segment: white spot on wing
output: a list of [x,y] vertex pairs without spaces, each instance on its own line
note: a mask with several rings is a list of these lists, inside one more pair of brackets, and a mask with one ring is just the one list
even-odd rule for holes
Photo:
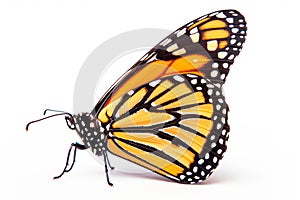
[[177,37],[179,37],[185,34],[186,32],[186,28],[185,28],[181,30],[177,33]]
[[226,75],[224,74],[223,73],[220,77],[221,80],[224,80]]
[[131,95],[135,92],[132,90],[131,90],[129,92],[128,90],[128,95],[132,96]]
[[166,49],[168,52],[171,52],[177,49],[178,49],[178,45],[176,43],[172,45]]
[[228,111],[224,108],[222,111],[223,114],[226,114],[227,112]]
[[195,43],[199,42],[199,37],[200,37],[199,33],[195,33],[195,34],[190,35],[190,39],[191,38],[193,43]]
[[176,81],[181,82],[185,81],[184,80],[181,76],[177,75],[173,77]]
[[181,55],[186,53],[186,50],[183,48],[182,48],[178,50],[174,52],[173,51],[173,55]]
[[191,82],[193,85],[197,84],[197,79],[192,79]]
[[220,13],[216,15],[216,17],[221,18],[226,18],[226,15],[222,12],[220,12]]
[[153,81],[148,84],[152,87],[155,87],[157,84],[161,82],[161,80],[159,79],[154,81]]
[[209,153],[206,153],[205,155],[205,159],[209,159],[210,155],[209,157]]
[[197,78],[197,76],[193,74],[187,74],[188,77],[193,78]]
[[213,16],[217,14],[218,14],[218,12],[214,12],[209,15],[209,16]]
[[223,153],[222,152],[222,149],[220,149],[216,152],[219,154]]
[[210,77],[216,77],[218,75],[218,71],[217,70],[213,70],[210,75],[212,76]]
[[172,40],[169,38],[167,38],[161,42],[160,45],[165,46],[171,42]]
[[229,23],[233,23],[233,18],[228,18],[225,20]]
[[185,26],[189,27],[193,24],[195,23],[193,22],[191,22],[187,25]]
[[223,59],[227,56],[228,53],[223,51],[222,51],[218,53],[218,58]]
[[230,30],[234,33],[236,33],[240,30],[237,28],[233,28]]
[[221,120],[221,121],[224,125],[226,121],[224,117],[222,117]]
[[218,68],[219,64],[218,66],[218,63],[213,63],[212,66],[212,68]]
[[202,160],[201,158],[198,162],[199,165],[203,164],[204,162],[203,158]]
[[213,41],[208,41],[207,44],[207,49],[210,51],[215,51],[218,47],[218,41],[216,40],[211,40]]
[[199,28],[195,27],[194,28],[190,30],[190,34],[193,34],[198,33],[198,29]]
[[218,159],[217,157],[214,157],[213,160],[214,163],[217,163]]
[[207,18],[208,15],[206,15],[201,17],[196,21],[199,21],[205,18]]
[[230,60],[234,59],[234,55],[233,54],[229,56],[228,59],[229,60]]
[[225,69],[229,67],[228,63],[223,63],[223,66]]
[[207,84],[207,87],[210,88],[214,88],[214,85],[212,84]]

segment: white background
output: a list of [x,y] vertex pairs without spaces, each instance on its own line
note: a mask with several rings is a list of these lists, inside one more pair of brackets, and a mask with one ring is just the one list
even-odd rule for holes
[[[117,199],[123,198],[130,199],[254,199],[262,198],[273,199],[299,199],[299,144],[300,140],[299,113],[299,13],[297,1],[211,1],[130,1],[109,1],[105,2],[95,1],[54,1],[50,2],[30,1],[0,1],[0,52],[1,122],[0,195],[1,199]],[[78,152],[77,162],[72,172],[56,182],[50,178],[59,174],[64,166],[67,151],[71,142],[77,141],[76,134],[67,128],[62,117],[55,118],[33,125],[29,132],[25,133],[25,123],[42,116],[42,111],[46,108],[52,108],[72,111],[74,86],[78,72],[86,58],[98,45],[115,35],[138,28],[159,28],[175,30],[180,26],[200,16],[213,11],[228,8],[235,8],[245,15],[248,25],[248,35],[244,48],[231,69],[226,86],[226,97],[231,109],[230,116],[231,134],[228,146],[228,151],[214,175],[204,184],[192,185],[183,185],[170,182],[150,173],[146,175],[121,173],[113,170],[110,175],[115,187],[109,187],[105,181],[104,167],[97,162],[87,152]]]

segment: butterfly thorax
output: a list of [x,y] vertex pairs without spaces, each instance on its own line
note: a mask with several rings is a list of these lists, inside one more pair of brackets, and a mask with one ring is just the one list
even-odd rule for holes
[[82,141],[87,148],[90,148],[93,153],[99,156],[101,156],[104,150],[105,151],[106,150],[107,138],[104,130],[101,125],[99,120],[89,113],[81,113],[73,115],[74,121],[75,126],[77,134],[79,135]]

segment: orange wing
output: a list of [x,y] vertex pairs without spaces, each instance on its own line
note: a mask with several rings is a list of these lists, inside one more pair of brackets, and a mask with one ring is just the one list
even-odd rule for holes
[[[228,130],[227,119],[227,106],[219,88],[213,85],[209,80],[194,74],[186,74],[182,75],[172,75],[158,79],[134,89],[117,99],[100,111],[98,118],[104,128],[105,126],[108,132],[108,149],[111,153],[135,163],[173,180],[184,183],[197,182],[206,179],[217,165],[219,160],[226,148],[225,142]],[[224,136],[220,136],[223,129]],[[220,144],[219,139],[225,141]],[[201,161],[206,158],[206,161]]]
[[246,32],[246,23],[244,18],[238,11],[232,10],[223,10],[203,16],[183,26],[163,40],[145,55],[114,84],[97,104],[92,112],[95,116],[102,109],[111,102],[122,96],[127,92],[139,86],[157,79],[163,77],[175,74],[193,73],[209,79],[219,88],[225,81],[229,70],[229,66],[233,63],[234,59],[239,53],[245,40]]
[[227,116],[228,108],[221,91],[222,86],[229,72],[229,67],[241,50],[246,34],[246,23],[244,17],[238,12],[234,10],[223,10],[206,15],[195,20],[180,28],[163,40],[145,55],[116,82],[99,101],[92,112],[99,120],[108,133],[108,139],[107,148],[111,153],[135,163],[173,180],[183,183],[192,183],[204,180],[213,172],[226,149],[229,127],[227,123]]

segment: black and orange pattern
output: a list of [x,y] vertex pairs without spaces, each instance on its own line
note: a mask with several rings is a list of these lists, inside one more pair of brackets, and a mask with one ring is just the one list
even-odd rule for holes
[[[58,113],[28,123],[26,129],[33,123],[56,116],[64,115],[69,128],[76,131],[84,144],[72,143],[68,153],[66,165],[62,173],[54,178],[59,178],[65,173],[71,170],[75,162],[76,150],[90,149],[96,156],[103,156],[104,160],[107,182],[111,185],[108,174],[108,167],[114,168],[109,163],[108,152],[134,163],[179,183],[195,183],[203,181],[209,177],[217,166],[227,148],[226,143],[228,139],[229,128],[228,121],[228,107],[222,92],[222,87],[229,72],[229,68],[240,51],[245,40],[247,28],[244,17],[237,10],[221,10],[201,17],[183,26],[163,40],[146,54],[117,81],[98,102],[91,113],[81,113],[72,115],[62,111],[47,109],[44,114],[49,111]],[[73,148],[73,164],[68,168],[68,162]]]
[[[76,131],[84,144],[72,143],[69,150],[66,165],[62,173],[54,178],[58,178],[71,170],[75,161],[76,150],[90,149],[97,156],[103,156],[108,185],[112,185],[109,179],[108,172],[109,163],[108,152],[134,163],[179,183],[195,183],[200,182],[208,178],[218,165],[224,154],[229,131],[228,118],[228,107],[221,89],[229,72],[229,68],[240,51],[245,40],[246,32],[246,23],[244,18],[237,10],[222,10],[201,17],[183,26],[163,40],[146,54],[117,81],[98,102],[91,113],[81,113],[73,115],[62,111],[50,110],[59,113],[27,123],[26,130],[30,124],[55,116],[64,115],[69,128]],[[73,148],[74,156],[72,165],[68,169],[68,162]]]
[[245,40],[246,32],[246,23],[244,17],[236,10],[224,10],[212,13],[199,18],[181,27],[162,41],[145,55],[116,82],[98,103],[92,112],[92,116],[98,119],[107,139],[105,150],[180,183],[194,183],[203,181],[215,170],[226,149],[226,142],[228,138],[229,126],[227,121],[228,107],[222,94],[222,87],[228,74],[230,66],[240,51]]
[[220,88],[225,81],[231,64],[233,63],[235,58],[239,53],[245,40],[247,28],[245,19],[237,10],[224,10],[211,13],[194,20],[178,29],[163,40],[146,54],[133,66],[126,72],[126,76],[122,76],[98,103],[92,113],[96,114],[105,106],[115,99],[123,95],[128,91],[141,85],[152,81],[161,77],[177,74],[193,73],[209,79],[218,87]]
[[[220,89],[213,85],[209,80],[193,74],[184,74],[164,77],[141,86],[133,90],[116,100],[116,104],[112,103],[107,106],[99,113],[98,117],[101,122],[101,126],[107,128],[109,140],[107,146],[109,151],[130,161],[134,162],[155,172],[179,182],[186,183],[198,182],[205,179],[216,166],[226,148],[225,143],[228,131],[227,118],[227,113],[228,109]],[[213,162],[209,163],[209,170],[206,163],[199,164],[201,158],[207,156],[214,158]],[[218,143],[220,134],[224,130],[224,144]],[[215,147],[218,147],[214,153],[211,149]],[[223,152],[218,154],[218,149]],[[193,176],[188,176],[191,172]]]

